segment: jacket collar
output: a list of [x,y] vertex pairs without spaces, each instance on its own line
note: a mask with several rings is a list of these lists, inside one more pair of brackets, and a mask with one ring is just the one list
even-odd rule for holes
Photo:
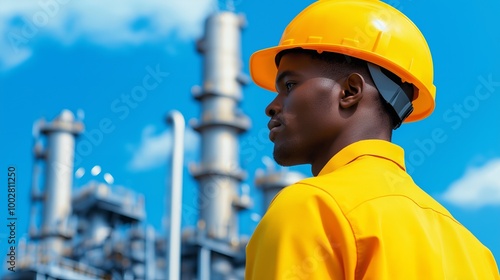
[[357,142],[350,144],[342,149],[329,160],[327,164],[323,167],[318,176],[324,175],[332,172],[341,167],[346,165],[362,156],[374,156],[392,161],[398,165],[403,170],[405,170],[404,155],[404,150],[400,146],[384,140],[362,140]]

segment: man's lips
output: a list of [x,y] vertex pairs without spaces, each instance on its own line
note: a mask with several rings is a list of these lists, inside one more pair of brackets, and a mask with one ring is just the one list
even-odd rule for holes
[[273,128],[281,126],[281,122],[279,120],[275,119],[271,119],[268,123],[268,126],[269,130],[272,130]]
[[273,142],[277,132],[282,127],[282,123],[276,119],[271,119],[268,124],[268,127],[270,131],[269,135],[269,139]]

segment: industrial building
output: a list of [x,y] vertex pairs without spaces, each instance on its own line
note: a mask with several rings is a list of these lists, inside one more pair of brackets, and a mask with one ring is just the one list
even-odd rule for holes
[[[192,91],[193,97],[200,103],[201,111],[199,120],[190,124],[201,136],[201,149],[200,162],[193,165],[189,172],[197,180],[199,193],[210,193],[209,199],[201,205],[195,231],[182,231],[180,215],[171,215],[168,232],[159,232],[146,223],[145,202],[142,196],[112,182],[91,181],[76,191],[74,187],[74,170],[75,146],[85,125],[75,118],[72,112],[64,109],[52,122],[40,121],[34,147],[31,201],[31,216],[29,238],[21,241],[18,247],[18,261],[16,272],[5,275],[4,280],[25,279],[41,280],[58,279],[201,279],[243,279],[245,266],[245,248],[247,240],[239,236],[239,212],[252,207],[252,200],[241,183],[250,176],[240,167],[239,136],[250,128],[250,120],[238,106],[243,98],[243,87],[249,80],[242,71],[241,46],[241,31],[244,24],[244,17],[228,11],[213,13],[206,21],[204,37],[197,42],[197,49],[203,57],[203,77],[202,86]],[[165,124],[173,126],[174,135],[172,159],[171,181],[165,186],[169,195],[171,213],[181,213],[184,119],[181,113],[174,111],[169,113]],[[256,174],[252,181],[263,193],[266,206],[280,189],[303,178],[299,173],[269,168]]]

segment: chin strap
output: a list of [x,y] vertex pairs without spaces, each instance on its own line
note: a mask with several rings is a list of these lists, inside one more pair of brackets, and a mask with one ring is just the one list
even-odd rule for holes
[[371,76],[374,82],[376,87],[383,98],[390,106],[393,110],[394,115],[398,118],[396,123],[394,129],[397,129],[402,123],[413,111],[413,107],[411,101],[406,94],[403,89],[382,72],[381,68],[378,66],[368,62],[367,64]]

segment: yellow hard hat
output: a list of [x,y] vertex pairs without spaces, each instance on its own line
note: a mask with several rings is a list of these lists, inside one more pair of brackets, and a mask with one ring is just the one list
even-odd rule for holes
[[433,83],[433,66],[431,54],[427,43],[419,29],[403,14],[389,5],[377,0],[319,0],[306,8],[291,21],[284,31],[278,46],[257,51],[250,57],[250,71],[253,81],[258,85],[270,91],[275,91],[275,79],[277,72],[275,57],[280,51],[295,48],[299,48],[339,53],[362,59],[384,68],[399,76],[403,81],[413,84],[416,89],[412,103],[414,108],[413,112],[406,118],[405,122],[421,120],[431,114],[435,106],[435,95],[436,89]]

